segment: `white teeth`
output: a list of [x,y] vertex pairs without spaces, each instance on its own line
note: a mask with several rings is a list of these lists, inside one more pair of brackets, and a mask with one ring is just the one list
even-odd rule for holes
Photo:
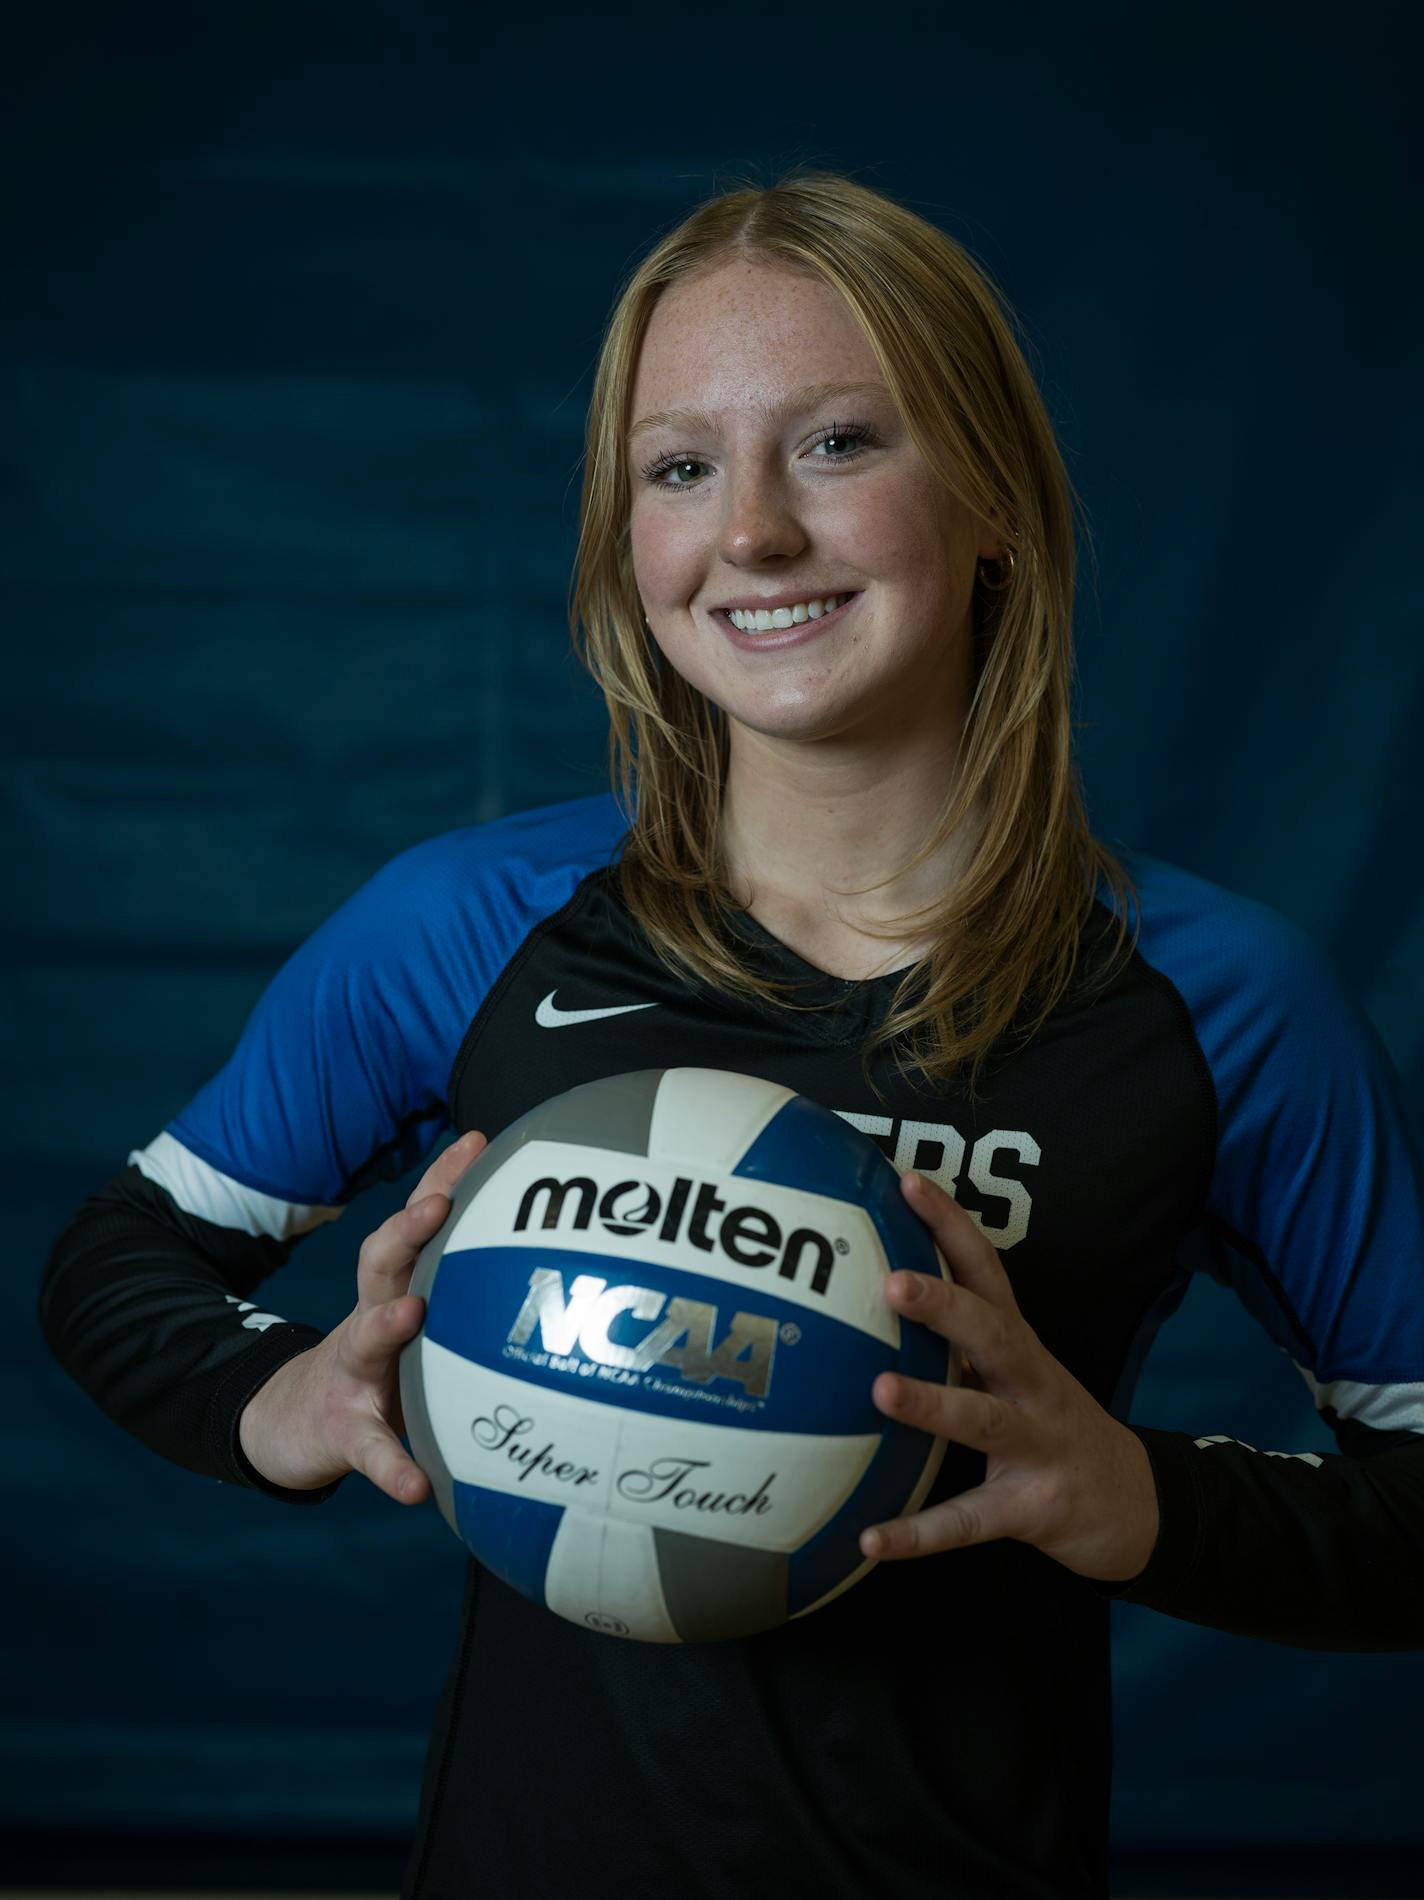
[[728,617],[740,631],[760,632],[784,628],[817,618],[832,611],[847,600],[847,596],[828,596],[823,600],[814,600],[772,610],[730,610]]

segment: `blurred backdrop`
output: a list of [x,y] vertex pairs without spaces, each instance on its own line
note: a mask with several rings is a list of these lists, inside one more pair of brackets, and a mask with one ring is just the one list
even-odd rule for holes
[[[1081,759],[1095,829],[1267,903],[1312,933],[1380,1032],[1424,1123],[1423,647],[1414,535],[1420,506],[1417,5],[935,5],[481,10],[470,4],[72,5],[12,5],[0,30],[4,298],[0,300],[0,612],[3,616],[5,1202],[17,1305],[2,1342],[11,1452],[0,1468],[10,1617],[0,1794],[14,1877],[302,1879],[395,1887],[414,1815],[423,1748],[456,1626],[464,1555],[431,1506],[408,1512],[356,1479],[312,1513],[172,1468],[110,1424],[52,1362],[34,1323],[35,1284],[57,1229],[222,1063],[263,986],[290,952],[380,864],[422,837],[606,785],[602,703],[568,654],[565,602],[575,541],[582,423],[601,326],[626,269],[702,196],[809,162],[894,194],[964,243],[1013,301],[1090,525],[1078,599]],[[1115,1876],[1140,1891],[1422,1892],[1418,1721],[1424,1658],[1297,1652],[1115,1604]],[[1197,1283],[1150,1356],[1132,1411],[1139,1422],[1296,1450],[1335,1451],[1295,1370],[1222,1287]],[[408,1195],[415,1177],[376,1189],[303,1243],[280,1279],[280,1311],[328,1327],[350,1310],[359,1240]]]

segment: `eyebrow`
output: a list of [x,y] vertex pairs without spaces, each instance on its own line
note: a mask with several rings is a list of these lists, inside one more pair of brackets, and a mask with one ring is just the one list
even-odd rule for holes
[[[890,391],[884,382],[860,381],[833,381],[808,385],[768,404],[756,406],[764,419],[773,422],[780,422],[839,397],[862,396],[889,397]],[[640,435],[661,427],[672,427],[710,435],[720,434],[716,419],[702,410],[671,410],[651,414],[640,419],[630,429],[628,439],[630,443]]]

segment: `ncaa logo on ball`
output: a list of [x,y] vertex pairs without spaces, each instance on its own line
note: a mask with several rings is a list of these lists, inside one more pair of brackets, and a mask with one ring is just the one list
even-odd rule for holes
[[[619,1368],[633,1378],[655,1366],[665,1366],[701,1386],[721,1378],[739,1385],[748,1398],[765,1398],[769,1387],[778,1328],[772,1317],[738,1311],[721,1341],[714,1344],[718,1313],[714,1305],[631,1284],[609,1286],[600,1276],[580,1273],[566,1294],[562,1272],[552,1268],[536,1268],[530,1276],[528,1293],[505,1342],[508,1356],[523,1357],[528,1346],[537,1326],[541,1347],[556,1368],[588,1373],[575,1354],[575,1348],[598,1369]],[[610,1328],[625,1314],[639,1320],[660,1321],[634,1346],[612,1341]]]

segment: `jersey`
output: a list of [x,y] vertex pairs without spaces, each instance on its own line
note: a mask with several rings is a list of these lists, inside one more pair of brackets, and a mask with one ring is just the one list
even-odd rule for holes
[[[897,973],[856,984],[821,973],[745,915],[736,927],[747,960],[823,1010],[737,1000],[672,972],[621,902],[613,863],[626,821],[605,795],[446,832],[389,861],[297,950],[266,989],[228,1062],[81,1212],[55,1245],[42,1294],[42,1323],[57,1355],[121,1424],[189,1468],[310,1506],[334,1491],[285,1492],[253,1471],[236,1439],[242,1405],[279,1364],[321,1336],[251,1297],[304,1234],[472,1127],[493,1138],[533,1105],[577,1084],[624,1071],[687,1064],[749,1072],[806,1094],[951,1191],[999,1252],[1021,1311],[1044,1346],[1120,1421],[1151,1343],[1200,1269],[1230,1285],[1303,1377],[1340,1455],[1256,1450],[1203,1422],[1201,1436],[1135,1426],[1152,1465],[1162,1523],[1148,1566],[1127,1585],[1084,1579],[1014,1539],[881,1565],[812,1615],[744,1640],[683,1645],[624,1642],[557,1617],[469,1559],[465,1604],[427,1758],[403,1900],[541,1900],[675,1889],[689,1900],[778,1900],[787,1891],[1028,1900],[1106,1895],[1111,1772],[1109,1599],[1304,1648],[1424,1648],[1424,1174],[1388,1054],[1307,937],[1268,908],[1145,854],[1122,853],[1138,887],[1136,949],[1105,989],[1090,982],[1112,940],[1113,906],[1106,886],[1086,912],[1079,972],[1035,1036],[991,1060],[976,1094],[906,1075],[885,1052],[862,1071],[863,1042],[889,1006]],[[984,1456],[950,1443],[927,1505],[981,1482]]]

